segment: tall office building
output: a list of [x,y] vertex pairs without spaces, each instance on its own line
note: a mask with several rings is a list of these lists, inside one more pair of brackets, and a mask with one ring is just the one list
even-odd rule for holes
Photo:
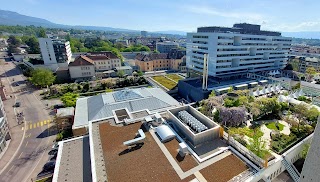
[[156,45],[156,50],[160,52],[161,53],[170,53],[171,49],[177,49],[179,46],[179,44],[175,42],[166,41],[164,42],[157,42]]
[[240,24],[234,24],[232,28],[220,27],[199,27],[196,33],[187,33],[187,66],[191,71],[203,73],[203,62],[204,54],[209,54],[208,61],[208,75],[218,77],[227,75],[231,75],[249,72],[265,71],[268,70],[282,69],[286,66],[288,58],[288,53],[290,49],[292,39],[288,37],[282,37],[280,32],[266,31],[260,30],[260,25],[242,23]]
[[45,65],[54,70],[58,68],[59,67],[67,67],[71,59],[72,54],[69,41],[67,41],[60,39],[43,38],[39,38],[39,42],[42,58],[44,62],[44,66]]

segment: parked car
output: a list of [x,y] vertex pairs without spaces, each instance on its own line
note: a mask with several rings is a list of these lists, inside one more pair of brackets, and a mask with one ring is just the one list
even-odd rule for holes
[[58,109],[66,107],[62,104],[57,104],[53,106],[54,109]]
[[50,157],[49,161],[55,161],[57,157],[57,153],[56,155],[54,155],[51,157]]
[[49,171],[54,170],[55,166],[55,161],[50,161],[46,163],[43,167],[43,171]]
[[59,144],[57,143],[56,143],[52,145],[52,149],[58,149],[59,148]]
[[50,151],[49,151],[48,155],[56,155],[58,153],[58,149],[54,149]]
[[20,107],[21,105],[22,104],[18,101],[16,101],[14,105],[14,107]]

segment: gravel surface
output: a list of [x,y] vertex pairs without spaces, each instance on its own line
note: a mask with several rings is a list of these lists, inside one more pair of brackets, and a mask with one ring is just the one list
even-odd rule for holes
[[[138,130],[141,126],[141,123],[137,123],[122,127],[116,127],[112,126],[108,123],[102,123],[99,127],[102,146],[108,180],[113,182],[134,181],[143,181],[162,182],[173,181],[171,182],[181,181],[175,171],[157,144],[152,137],[150,133],[146,132],[146,138],[143,145],[138,147],[131,147],[131,149],[123,145],[123,142],[134,138]],[[190,181],[196,177],[192,175],[182,181]]]
[[201,170],[200,171],[200,172],[208,182],[226,182],[233,178],[235,176],[248,169],[248,168],[245,163],[242,162],[242,161],[232,154],[226,157],[219,161],[214,163],[207,167]]
[[194,158],[189,154],[188,154],[183,158],[182,159],[178,153],[179,149],[179,142],[175,139],[165,143],[165,145],[168,150],[172,156],[179,165],[184,172],[185,172],[197,166],[198,164]]

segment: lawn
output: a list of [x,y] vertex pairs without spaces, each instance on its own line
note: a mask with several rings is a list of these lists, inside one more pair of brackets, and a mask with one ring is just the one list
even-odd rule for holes
[[153,76],[155,77],[151,77],[160,84],[164,86],[165,87],[170,90],[174,88],[174,87],[178,84],[174,82],[163,76]]
[[280,123],[278,123],[279,130],[278,127],[277,129],[275,122],[269,122],[271,123],[267,123],[266,126],[268,129],[282,131],[284,127],[284,125]]
[[165,76],[177,82],[182,79],[184,79],[176,74],[169,74]]
[[251,129],[247,127],[242,127],[237,128],[230,128],[228,132],[228,133],[232,135],[236,134],[241,135],[245,135],[251,138],[254,136],[252,135],[256,135],[260,137],[264,134],[263,133],[260,129],[260,128],[255,129]]

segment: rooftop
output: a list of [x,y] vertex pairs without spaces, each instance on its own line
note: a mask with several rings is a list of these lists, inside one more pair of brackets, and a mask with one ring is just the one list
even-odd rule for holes
[[105,93],[95,96],[80,98],[77,100],[76,107],[74,123],[74,128],[88,125],[89,121],[93,121],[102,120],[107,118],[114,117],[114,111],[126,108],[130,113],[132,112],[144,110],[148,109],[151,112],[162,110],[165,110],[169,108],[178,106],[179,104],[176,100],[159,88],[139,88],[135,89],[127,89],[115,92]]
[[69,66],[81,66],[90,65],[94,65],[93,60],[85,56],[81,55],[77,57],[77,59],[76,57],[74,61],[69,63]]
[[140,61],[150,61],[160,59],[168,59],[168,54],[166,53],[140,53],[136,55],[136,59]]
[[83,137],[79,137],[68,140],[63,141],[59,143],[59,149],[56,164],[55,170],[53,178],[53,182],[62,181],[67,181],[88,182],[92,181],[91,169],[90,150],[89,143],[89,139],[88,135]]
[[92,59],[94,60],[103,59],[119,59],[115,54],[109,51],[103,51],[101,52],[88,52],[86,55]]
[[234,24],[233,27],[221,27],[217,26],[205,27],[199,27],[197,31],[198,32],[208,32],[227,33],[231,33],[249,34],[258,35],[277,36],[281,36],[281,32],[269,31],[260,30],[260,25],[250,24],[245,23],[241,23],[239,24]]

